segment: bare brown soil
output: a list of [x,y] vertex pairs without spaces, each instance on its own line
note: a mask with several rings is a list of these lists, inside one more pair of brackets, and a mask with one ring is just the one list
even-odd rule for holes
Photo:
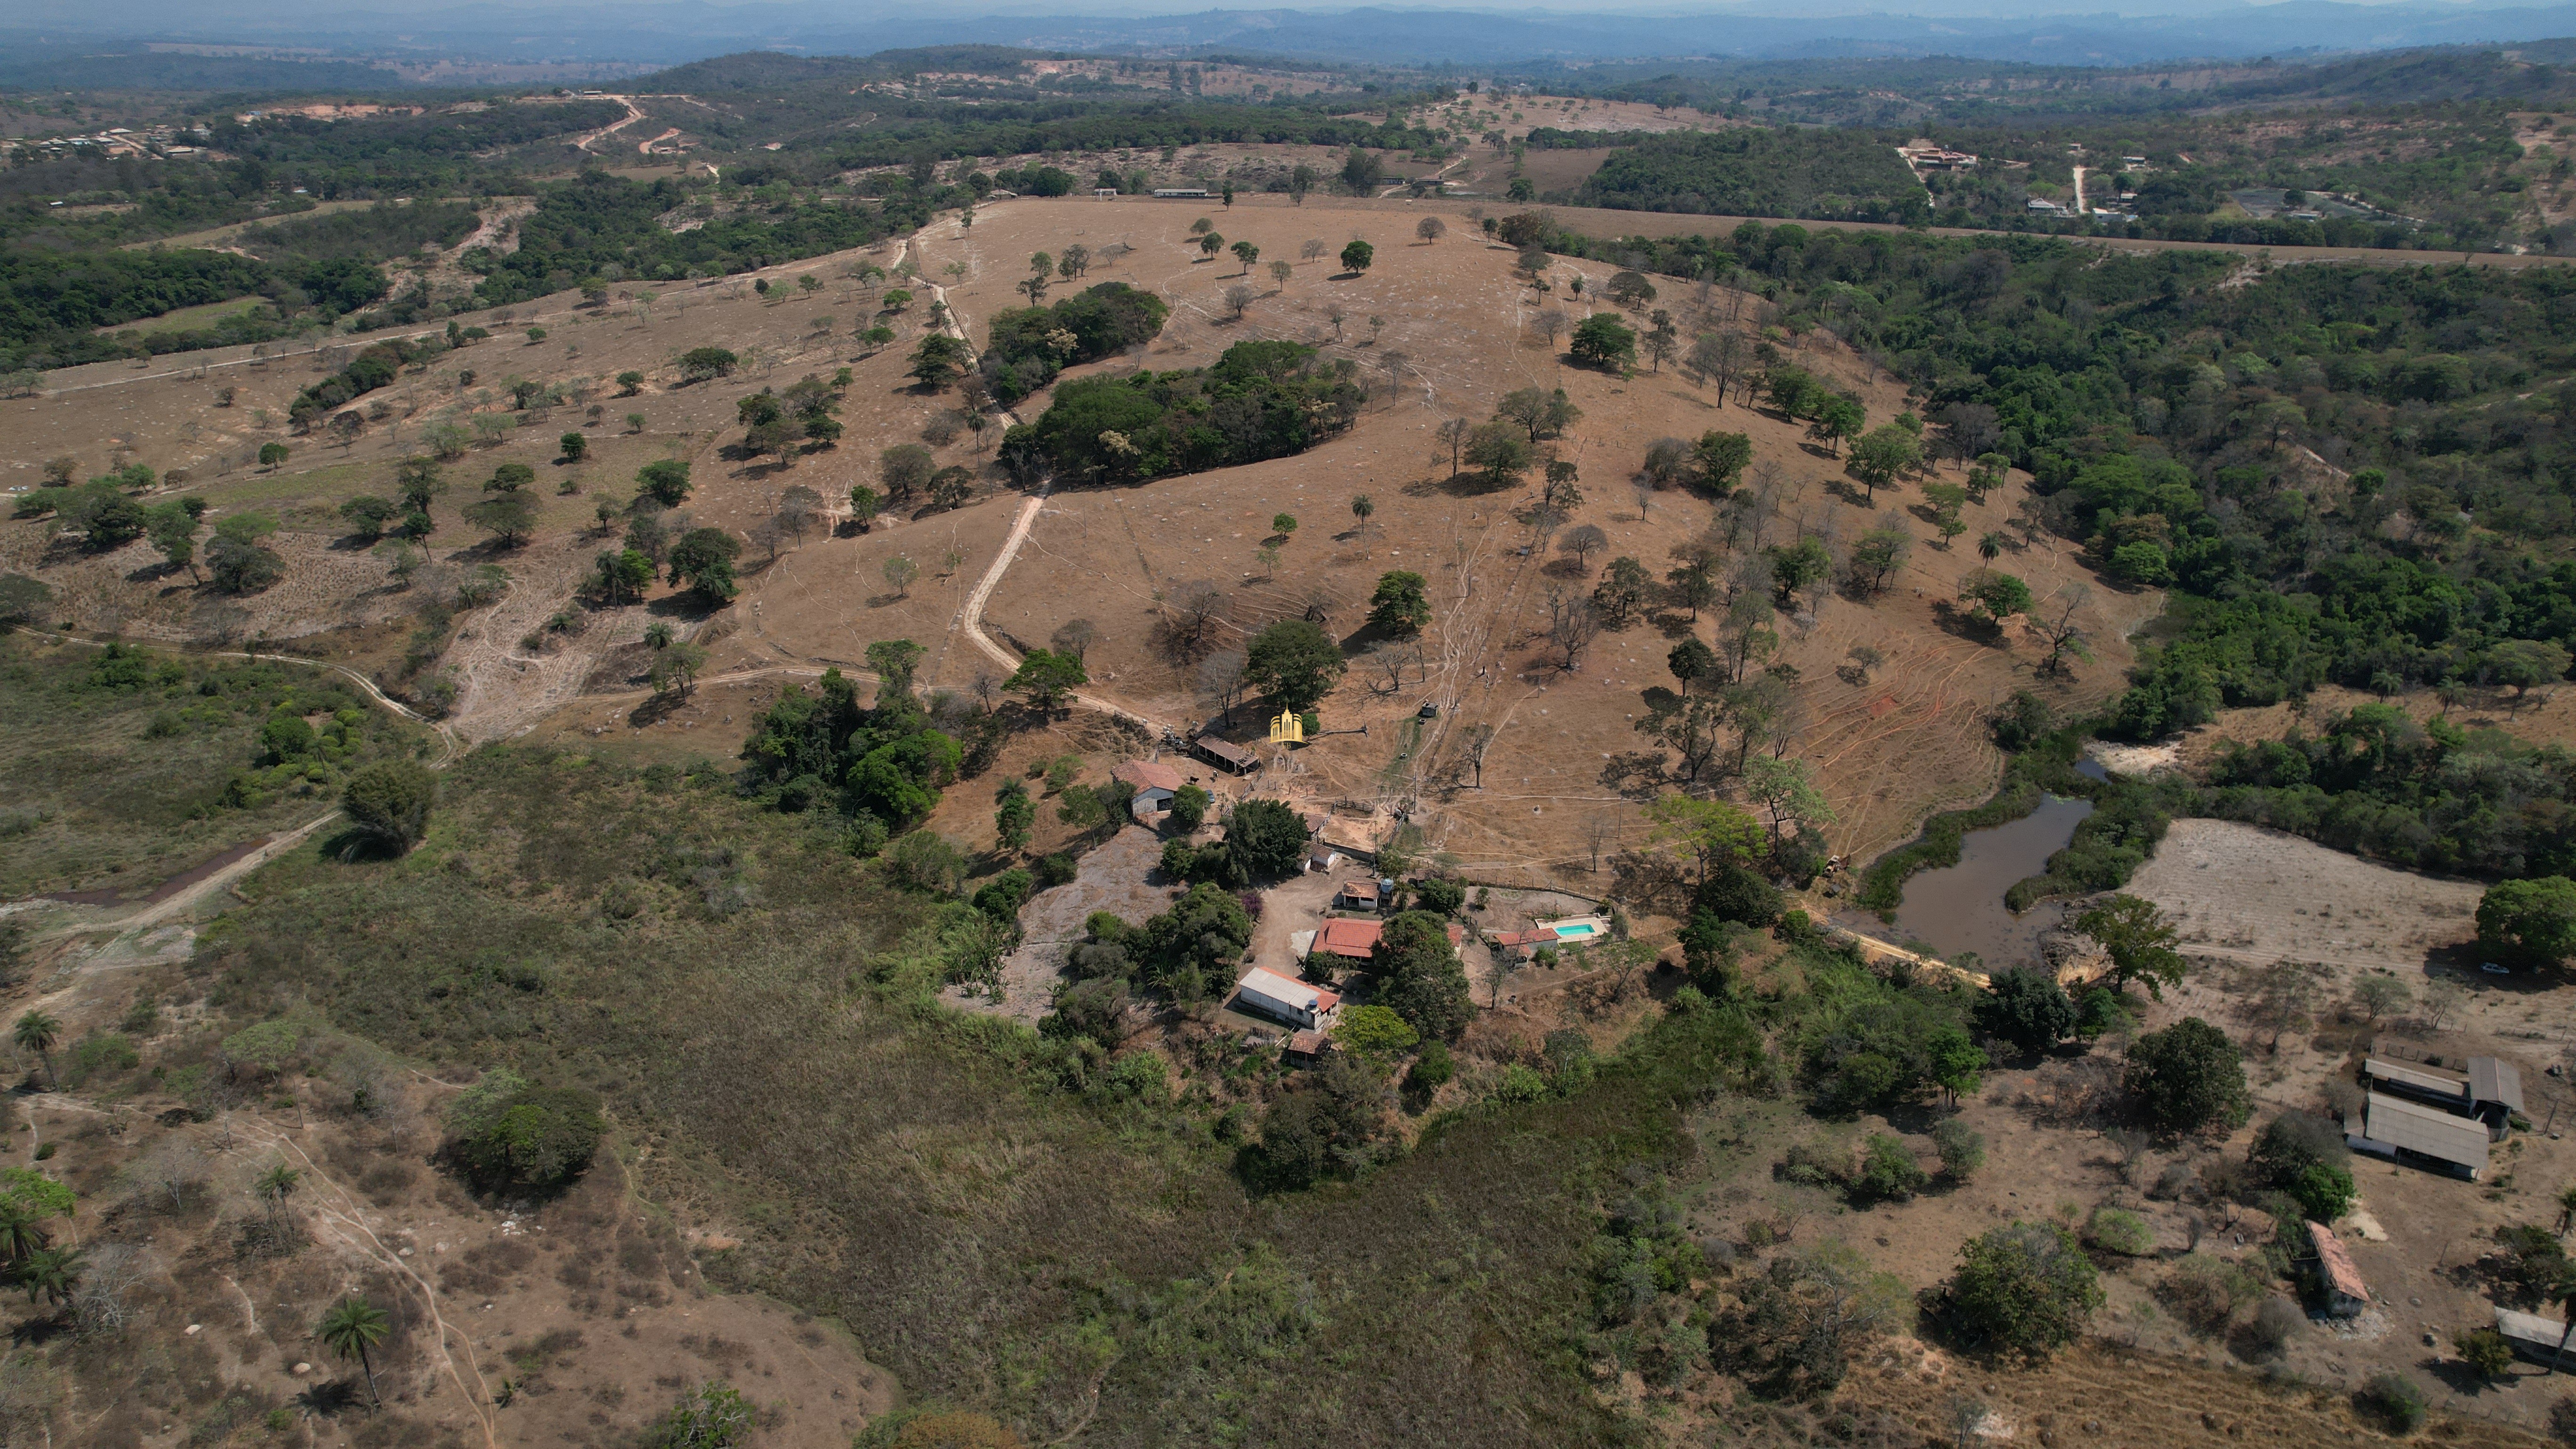
[[2459,966],[2474,945],[2476,904],[2485,886],[2476,881],[2439,879],[2377,865],[2277,831],[2221,820],[2177,820],[2152,857],[2125,889],[2155,902],[2182,932],[2187,949],[2197,954],[2256,964],[2291,958],[2332,967],[2342,979],[2357,971],[2386,970],[2421,979],[2429,963]]

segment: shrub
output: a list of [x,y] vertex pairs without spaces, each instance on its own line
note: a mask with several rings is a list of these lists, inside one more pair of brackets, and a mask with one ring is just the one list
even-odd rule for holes
[[1983,1167],[1985,1159],[1985,1145],[1981,1135],[1956,1118],[1948,1118],[1937,1124],[1931,1134],[1933,1144],[1941,1160],[1945,1174],[1957,1181],[1968,1181]]
[[2491,1327],[2466,1330],[2454,1336],[2454,1345],[2465,1366],[2483,1378],[2491,1380],[2504,1376],[2511,1366],[2513,1355],[2510,1344],[2499,1331]]
[[423,836],[437,793],[437,777],[426,767],[411,761],[390,761],[362,768],[350,780],[343,793],[343,807],[361,833],[398,854],[408,851]]
[[1849,1192],[1854,1202],[1909,1201],[1929,1179],[1916,1160],[1912,1151],[1899,1138],[1886,1134],[1873,1134],[1866,1142],[1860,1163],[1849,1184]]
[[2145,1220],[2136,1213],[2114,1208],[2096,1208],[2088,1224],[2085,1237],[2093,1246],[2103,1251],[2129,1257],[2144,1257],[2154,1249],[2154,1234]]
[[2261,1294],[2260,1286],[2240,1268],[2210,1254],[2194,1252],[2177,1262],[2157,1287],[2157,1294],[2192,1331],[2206,1336],[2222,1333],[2238,1311]]
[[1989,1231],[1963,1245],[1960,1265],[1945,1289],[1946,1304],[1961,1331],[1971,1341],[2041,1353],[2071,1342],[2104,1298],[2095,1270],[2071,1234],[2050,1225],[2015,1223]]
[[2307,1322],[2305,1313],[2290,1299],[2276,1295],[2267,1296],[2257,1311],[2248,1330],[2250,1345],[2261,1357],[2276,1357],[2285,1351],[2290,1341]]
[[1453,1056],[1446,1044],[1435,1039],[1424,1044],[1406,1076],[1406,1086],[1410,1090],[1426,1097],[1453,1078],[1455,1069]]
[[588,1165],[604,1130],[597,1097],[586,1090],[536,1087],[505,1068],[488,1071],[450,1106],[446,1118],[449,1153],[469,1177],[485,1188],[546,1190],[561,1187]]
[[2354,1395],[2356,1405],[2362,1412],[2379,1420],[2397,1434],[2407,1434],[2422,1426],[2428,1416],[2429,1404],[2423,1392],[2409,1377],[2393,1372],[2381,1372],[2370,1377]]

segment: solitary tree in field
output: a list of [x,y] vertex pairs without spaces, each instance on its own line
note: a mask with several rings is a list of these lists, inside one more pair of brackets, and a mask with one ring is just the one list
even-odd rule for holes
[[58,1042],[61,1029],[59,1020],[40,1010],[29,1010],[18,1019],[13,1030],[13,1039],[18,1046],[37,1053],[44,1064],[49,1082],[59,1083],[50,1056],[50,1049]]
[[1435,243],[1447,230],[1445,222],[1435,216],[1426,216],[1419,221],[1416,228],[1416,235],[1426,244]]
[[1346,272],[1363,274],[1372,265],[1374,252],[1371,244],[1363,240],[1354,239],[1341,250],[1340,260]]
[[1365,493],[1353,497],[1350,503],[1350,509],[1358,523],[1358,530],[1364,539],[1368,519],[1373,515],[1375,508],[1372,498]]
[[908,597],[909,585],[918,578],[919,569],[917,564],[906,556],[899,554],[886,559],[881,571],[888,584],[895,588],[899,597]]
[[2162,985],[2180,983],[2186,970],[2182,956],[2174,948],[2179,938],[2176,930],[2148,899],[2116,893],[2076,917],[2074,929],[2093,938],[2109,955],[2115,987],[2123,988],[2133,980],[2144,982],[2152,996],[2160,1000]]
[[1238,241],[1231,244],[1230,251],[1241,261],[1243,268],[1242,275],[1250,275],[1253,264],[1258,260],[1261,250],[1257,245],[1246,241]]
[[1267,269],[1278,289],[1283,291],[1293,272],[1293,264],[1284,260],[1273,260]]
[[257,1178],[254,1185],[255,1194],[265,1203],[272,1226],[276,1224],[284,1203],[300,1186],[300,1173],[280,1162]]
[[335,1305],[324,1316],[317,1327],[316,1337],[337,1356],[358,1358],[367,1377],[372,1399],[381,1409],[381,1399],[372,1370],[371,1349],[387,1337],[389,1330],[388,1316],[363,1298],[352,1296]]

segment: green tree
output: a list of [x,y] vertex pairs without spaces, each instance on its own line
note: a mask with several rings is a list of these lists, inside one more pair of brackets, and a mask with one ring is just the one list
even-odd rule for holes
[[1026,655],[1018,668],[1005,683],[1004,688],[1025,693],[1031,706],[1045,716],[1057,712],[1077,687],[1090,682],[1081,656],[1070,652],[1061,654],[1039,648]]
[[1238,804],[1226,821],[1226,845],[1253,879],[1277,878],[1296,873],[1303,865],[1310,837],[1302,817],[1282,801],[1254,798]]
[[1466,976],[1447,934],[1447,922],[1428,912],[1403,912],[1386,922],[1365,969],[1374,981],[1375,1000],[1391,1009],[1423,1037],[1448,1041],[1462,1031],[1473,1012]]
[[59,1089],[59,1078],[49,1053],[59,1040],[61,1027],[58,1019],[40,1010],[30,1009],[18,1018],[13,1029],[13,1041],[20,1047],[38,1054],[44,1065],[48,1082]]
[[1365,273],[1373,263],[1374,251],[1372,245],[1366,241],[1354,239],[1341,250],[1339,259],[1344,270],[1349,273]]
[[1308,712],[1335,687],[1348,666],[1341,649],[1321,627],[1300,617],[1273,622],[1254,637],[1247,648],[1243,679],[1264,691],[1282,710]]
[[882,450],[879,461],[880,481],[884,484],[888,503],[894,503],[926,491],[937,470],[935,457],[928,448],[920,444],[899,444]]
[[372,1366],[372,1350],[384,1341],[391,1328],[386,1314],[363,1298],[352,1296],[340,1301],[325,1313],[314,1332],[317,1340],[338,1357],[358,1359],[368,1381],[372,1400],[381,1410],[381,1399]]
[[523,494],[513,491],[498,493],[469,506],[464,511],[465,520],[471,525],[492,535],[495,542],[504,547],[515,547],[533,531],[537,516],[536,505]]
[[575,431],[562,434],[559,439],[560,457],[567,462],[580,462],[588,456],[589,445],[585,434]]
[[1377,631],[1389,637],[1402,639],[1415,637],[1430,620],[1431,610],[1426,596],[1427,580],[1419,573],[1397,570],[1382,574],[1373,593],[1368,622]]
[[28,1292],[31,1305],[46,1300],[58,1306],[71,1301],[87,1266],[83,1250],[46,1247],[37,1249],[16,1265],[15,1274],[18,1285]]
[[676,508],[687,499],[691,488],[689,464],[685,460],[665,459],[645,465],[635,476],[641,494],[665,509]]
[[[734,1449],[749,1442],[759,1423],[758,1409],[738,1391],[722,1383],[709,1382],[681,1400],[643,1430],[642,1449]],[[964,1436],[930,1435],[917,1440],[922,1449],[982,1449],[987,1442],[997,1446],[1005,1441],[999,1435],[990,1441]],[[891,1441],[899,1449],[915,1449],[909,1429]],[[937,1415],[940,1420],[972,1417]]]
[[1247,241],[1237,241],[1231,244],[1230,250],[1243,264],[1243,275],[1249,275],[1252,267],[1262,252],[1258,246]]
[[936,393],[950,386],[973,362],[972,353],[965,343],[945,333],[931,333],[925,337],[911,356],[907,372],[925,391]]
[[2026,1052],[2043,1052],[2075,1033],[2078,1010],[2049,970],[2018,968],[1991,975],[1988,995],[1978,1003],[1978,1018],[1986,1031]]
[[1699,882],[1704,883],[1722,866],[1753,858],[1761,849],[1763,835],[1760,825],[1744,810],[1724,801],[1704,800],[1680,794],[1666,794],[1649,805],[1646,813],[1653,826],[1650,839],[1696,862]]
[[1893,422],[1872,430],[1853,443],[1845,470],[1854,480],[1862,482],[1872,507],[1876,487],[1889,486],[1922,463],[1919,437]]
[[1569,352],[1578,363],[1608,370],[1620,370],[1633,365],[1637,350],[1637,334],[1624,323],[1617,312],[1601,312],[1590,315],[1574,328]]
[[1775,599],[1785,607],[1797,592],[1824,579],[1832,567],[1832,554],[1822,539],[1810,535],[1803,536],[1790,545],[1774,545],[1765,549],[1765,557],[1770,561]]
[[1696,486],[1713,497],[1723,497],[1733,490],[1742,471],[1751,462],[1752,448],[1750,436],[1740,433],[1711,430],[1703,434],[1691,450],[1691,477]]
[[[197,577],[194,536],[197,526],[197,517],[176,501],[151,508],[146,514],[147,535],[171,568],[188,568],[193,578]],[[368,500],[382,506],[383,499]]]
[[362,542],[371,544],[381,538],[388,526],[401,515],[394,501],[372,495],[361,495],[344,501],[339,510],[340,516],[350,524],[353,532]]
[[1341,1020],[1332,1033],[1334,1041],[1345,1049],[1361,1052],[1383,1061],[1391,1059],[1413,1049],[1421,1040],[1420,1034],[1390,1007],[1371,1004],[1347,1007],[1341,1013]]
[[1036,811],[1034,803],[1024,783],[1016,778],[1005,782],[999,793],[995,819],[998,839],[1012,850],[1025,849],[1032,837]]
[[684,699],[693,689],[695,680],[707,661],[708,653],[704,647],[689,641],[675,641],[655,651],[646,678],[656,695],[674,691]]
[[594,574],[601,594],[609,604],[640,598],[655,576],[655,566],[650,556],[635,548],[602,552],[596,560]]
[[732,565],[741,548],[740,540],[721,528],[708,527],[692,529],[671,547],[668,562],[669,579],[675,586],[685,582],[706,600],[720,604],[732,600],[738,589]]
[[353,774],[343,792],[342,806],[359,832],[399,854],[406,853],[423,837],[437,794],[437,776],[425,766],[413,761],[389,761],[366,766]]
[[2349,1210],[2357,1195],[2344,1134],[2338,1124],[2305,1112],[2284,1112],[2268,1123],[2249,1150],[2248,1163],[2262,1182],[2297,1200],[2306,1218],[2330,1224]]
[[1962,1246],[1960,1265],[1946,1286],[1946,1306],[1969,1341],[2041,1355],[2074,1341],[2104,1298],[2094,1266],[2072,1234],[2053,1225],[2016,1223],[1990,1230]]
[[449,1155],[474,1181],[490,1188],[545,1192],[559,1188],[588,1166],[605,1129],[596,1097],[585,1090],[537,1087],[509,1070],[497,1068],[486,1072],[451,1104],[445,1116]]
[[705,346],[689,350],[679,359],[683,385],[731,376],[740,361],[734,353],[721,347]]
[[1472,431],[1462,450],[1462,460],[1482,472],[1487,487],[1498,488],[1509,486],[1528,470],[1534,459],[1533,447],[1512,424],[1498,421],[1477,427]]
[[2029,612],[2033,602],[2033,596],[2027,584],[2016,576],[1987,568],[1981,568],[1973,571],[1962,580],[1959,591],[1960,600],[1972,603],[1974,614],[1998,628],[2013,615]]
[[254,1183],[254,1192],[266,1205],[271,1224],[275,1225],[286,1201],[299,1189],[302,1174],[280,1161],[258,1177]]
[[2497,681],[2515,687],[2517,705],[2533,686],[2564,680],[2571,665],[2570,650],[2553,641],[2519,639],[2500,642],[2490,647],[2485,658]]
[[258,452],[258,462],[261,467],[272,472],[288,460],[291,451],[286,444],[275,442],[270,442],[261,446]]
[[1843,444],[1861,435],[1865,424],[1865,410],[1859,402],[1835,395],[1822,404],[1808,430],[1808,437],[1827,444],[1838,456]]
[[1890,523],[1868,530],[1853,544],[1849,561],[1852,577],[1866,592],[1873,594],[1885,593],[1893,576],[1906,560],[1913,540],[1909,532],[1899,524]]
[[2074,929],[2096,940],[2110,959],[2111,977],[2117,989],[2125,989],[2132,981],[2143,983],[2153,998],[2160,1000],[2163,986],[2181,983],[2187,966],[2176,946],[2179,934],[2150,901],[2125,894],[2115,894],[2087,909],[2074,920]]
[[2478,940],[2482,951],[2503,960],[2535,964],[2553,964],[2576,954],[2576,881],[2553,875],[2498,882],[2483,893],[2476,913]]
[[2213,1125],[2232,1128],[2243,1123],[2251,1108],[2241,1055],[2225,1034],[2198,1017],[2189,1017],[2166,1029],[2141,1036],[2130,1046],[2124,1080],[2125,1088],[2153,1125],[2170,1132],[2191,1132]]

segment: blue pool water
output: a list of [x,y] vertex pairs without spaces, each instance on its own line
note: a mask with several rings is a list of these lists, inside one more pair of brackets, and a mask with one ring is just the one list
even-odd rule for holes
[[1555,932],[1561,939],[1584,937],[1597,933],[1600,929],[1598,925],[1591,923],[1580,923],[1554,927]]

